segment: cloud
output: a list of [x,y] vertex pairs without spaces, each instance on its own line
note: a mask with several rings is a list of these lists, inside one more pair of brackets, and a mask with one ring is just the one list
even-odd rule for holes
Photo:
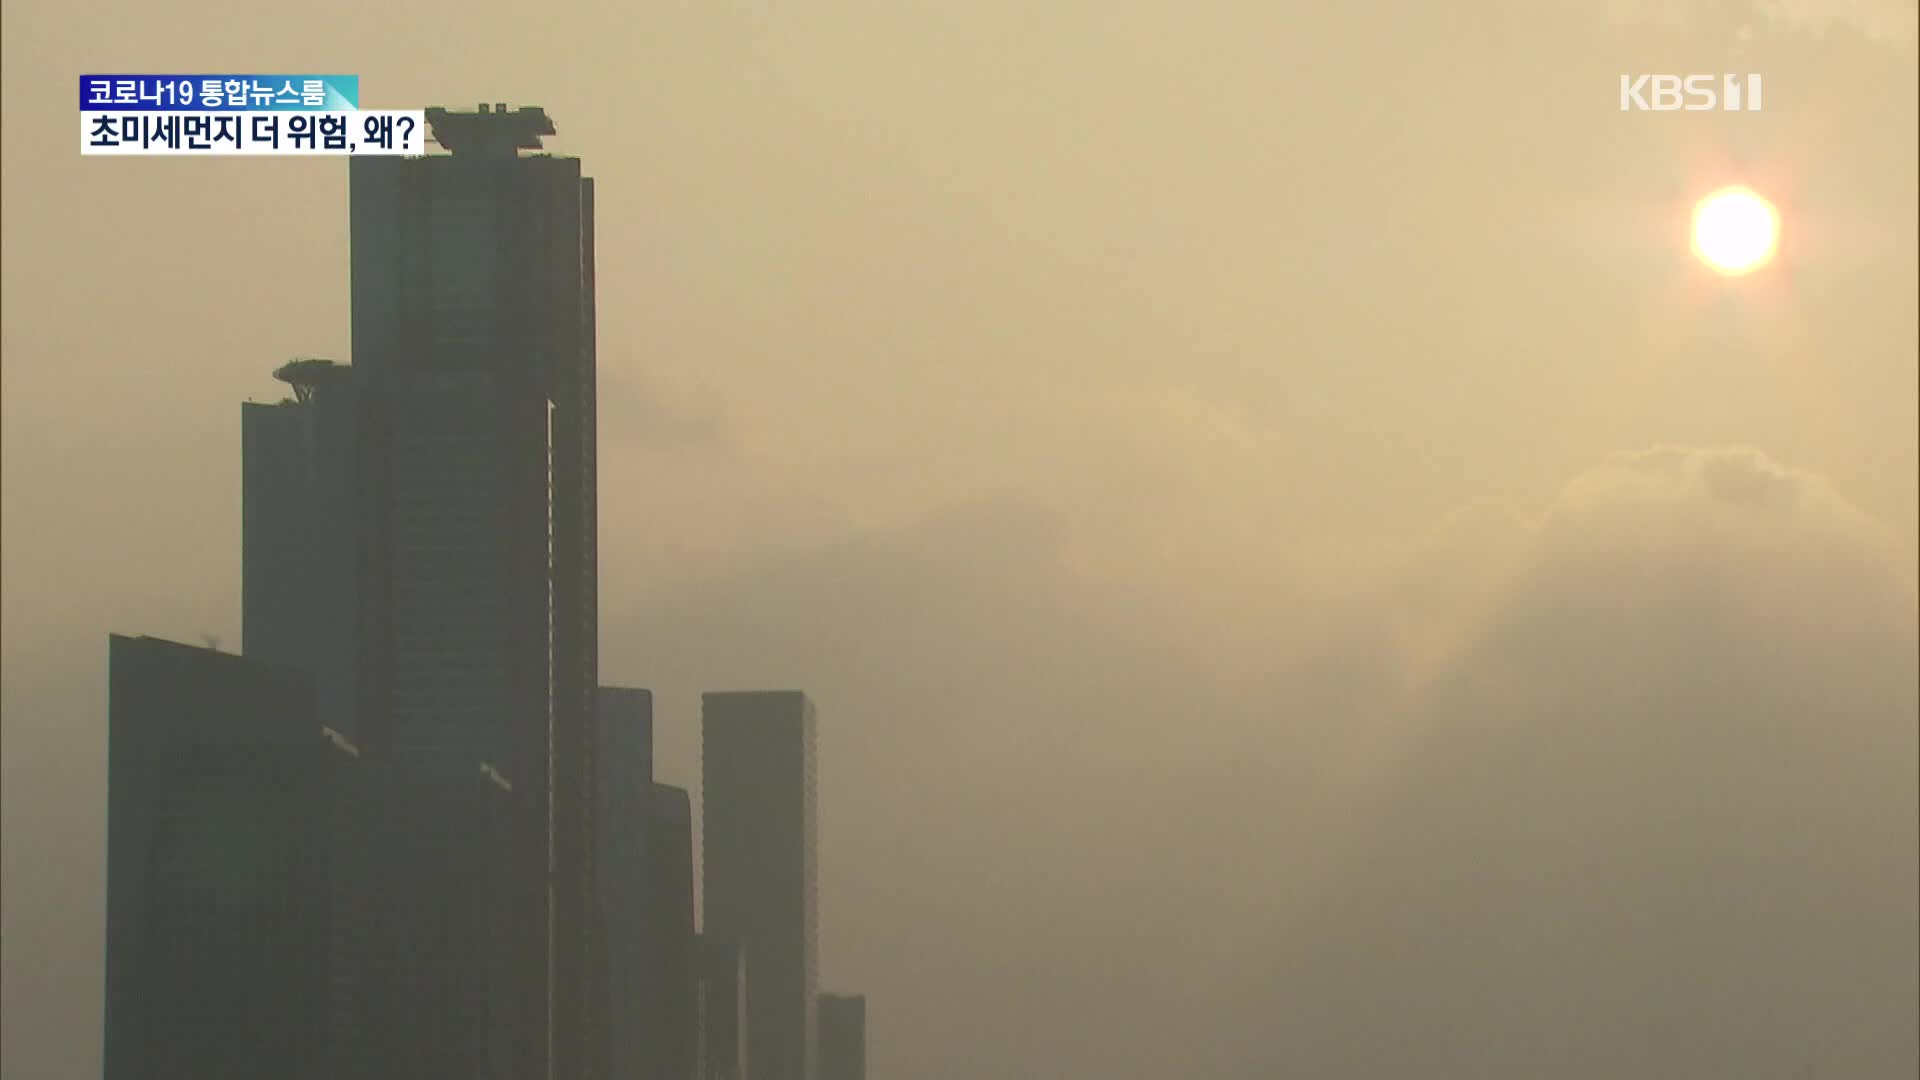
[[1790,33],[1823,35],[1837,30],[1850,32],[1885,45],[1911,51],[1916,37],[1916,5],[1909,0],[1697,0],[1691,3],[1673,3],[1660,0],[1615,0],[1608,10],[1617,20],[1672,29],[1694,27],[1723,30],[1740,39],[1750,38],[1762,27]]
[[1911,0],[1756,0],[1754,7],[1778,25],[1823,33],[1835,27],[1847,28],[1880,42],[1911,49],[1915,42],[1920,11]]
[[[646,677],[656,689],[659,768],[677,783],[697,778],[697,692],[728,687],[804,686],[821,704],[822,978],[885,999],[900,1072],[928,1078],[1025,1075],[1036,1062],[1080,1061],[1088,1075],[1127,1076],[1160,1062],[1162,1075],[1178,1073],[1179,1039],[1130,1040],[1125,1033],[1179,1020],[1219,962],[1217,936],[1194,949],[1150,929],[1221,908],[1213,884],[1244,814],[1277,779],[1294,789],[1309,782],[1315,762],[1289,754],[1272,716],[1250,716],[1207,646],[1187,639],[1162,595],[1077,574],[1067,562],[1062,516],[1023,499],[993,498],[951,508],[903,528],[854,530],[725,577],[672,583],[604,606],[603,671]],[[1343,703],[1381,653],[1359,638],[1289,662],[1328,681],[1327,704]]]
[[1541,522],[1507,501],[1481,498],[1460,507],[1410,536],[1388,539],[1345,539],[1319,542],[1304,555],[1296,572],[1320,584],[1322,602],[1377,624],[1392,639],[1395,651],[1416,670],[1424,670],[1449,655],[1481,620],[1521,570]]
[[[1543,508],[1475,502],[1410,538],[1296,560],[1275,550],[1273,576],[1335,577],[1332,587],[1246,588],[1264,622],[1198,627],[1181,594],[1075,570],[1071,514],[1029,498],[983,498],[896,528],[863,528],[786,504],[753,512],[762,541],[696,571],[663,547],[662,572],[603,591],[602,677],[655,689],[660,777],[698,790],[698,692],[712,689],[800,685],[820,701],[822,980],[883,1001],[895,1071],[936,1080],[982,1075],[1190,1076],[1237,1080],[1288,1074],[1493,1080],[1903,1075],[1915,1062],[1914,599],[1886,531],[1816,476],[1749,449],[1666,447],[1614,456],[1572,480]],[[72,820],[6,852],[14,871],[101,835],[98,639],[34,680],[8,680],[8,808],[26,809],[60,785]],[[98,859],[40,885],[13,873],[9,908],[98,893]],[[674,516],[650,496],[620,512],[623,560]],[[98,969],[98,913],[77,908],[56,939]],[[12,753],[58,731],[86,733],[59,762]],[[57,990],[73,1016],[97,1007],[97,974]],[[699,469],[734,469],[727,455],[696,455]],[[608,499],[633,487],[608,474]]]
[[1144,648],[1130,627],[1155,627],[1151,602],[1136,593],[1083,580],[1066,568],[1062,555],[1063,527],[1056,516],[1027,501],[1007,497],[960,505],[900,529],[844,529],[839,535],[790,547],[754,568],[702,579],[672,581],[622,602],[604,601],[611,634],[662,676],[693,679],[705,690],[731,685],[804,685],[830,698],[881,705],[886,713],[932,700],[941,708],[1040,692],[1045,685],[1071,684],[1096,676],[1086,658],[1138,660]]
[[1313,898],[1275,916],[1276,954],[1241,1020],[1257,1035],[1222,1074],[1463,1077],[1896,1076],[1917,1065],[1915,752],[1917,639],[1912,591],[1883,529],[1840,499],[1824,481],[1745,448],[1665,448],[1618,456],[1568,485],[1537,534],[1512,586],[1464,648],[1410,705],[1401,723],[1396,770]]
[[1843,499],[1823,477],[1778,465],[1756,448],[1737,446],[1706,448],[1659,446],[1643,451],[1623,453],[1569,483],[1555,510],[1563,518],[1586,514],[1586,519],[1569,531],[1590,534],[1601,531],[1594,523],[1654,509],[1656,518],[1685,529],[1694,526],[1700,514],[1736,515],[1755,533],[1783,529],[1798,532],[1809,530],[1866,537],[1886,533],[1883,528]]
[[[1227,1048],[1211,1075],[1574,1077],[1742,1075],[1867,1075],[1912,1062],[1914,870],[1914,606],[1890,534],[1819,478],[1744,447],[1659,447],[1615,456],[1572,480],[1542,514],[1477,502],[1406,541],[1349,553],[1341,610],[1271,611],[1272,624],[1301,621],[1254,671],[1190,630],[1174,597],[1074,571],[1061,516],[1019,499],[982,500],[898,529],[847,531],[745,573],[669,585],[608,608],[608,655],[642,662],[662,693],[662,768],[693,772],[698,689],[804,684],[823,704],[825,935],[837,978],[885,995],[916,1075],[951,1076],[950,1063],[1012,1075],[1036,1048],[1024,1017],[1073,1017],[1072,1056],[1095,1075],[1209,1075],[1182,1055],[1194,1044]],[[951,1042],[954,1000],[965,1001],[967,1047]],[[888,958],[903,949],[921,974],[910,979]],[[919,1003],[935,972],[942,1003]],[[857,934],[831,912],[860,911]]]
[[709,413],[687,411],[666,399],[653,387],[642,381],[610,371],[602,371],[598,383],[598,404],[604,435],[618,443],[629,443],[651,448],[672,447],[713,448],[723,443],[719,416]]

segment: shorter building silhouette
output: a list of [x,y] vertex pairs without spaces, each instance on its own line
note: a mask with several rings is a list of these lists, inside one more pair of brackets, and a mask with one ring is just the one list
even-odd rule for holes
[[649,849],[653,856],[649,866],[654,898],[652,914],[655,996],[651,1015],[655,1066],[660,1080],[686,1080],[696,1075],[699,1040],[692,843],[689,793],[684,789],[656,783],[652,788],[653,812]]
[[514,979],[514,867],[511,857],[516,808],[512,780],[490,762],[469,761],[463,768],[445,760],[422,762],[399,759],[372,763],[370,772],[382,814],[374,842],[381,874],[371,901],[379,905],[377,951],[372,970],[375,1057],[381,1074],[420,1080],[505,1080],[516,1076],[517,990]]
[[602,977],[606,1024],[607,1076],[614,1080],[650,1080],[656,1075],[653,1064],[652,1011],[656,974],[651,913],[654,902],[649,866],[654,803],[652,770],[652,697],[648,690],[602,686],[596,699],[596,878],[601,920],[604,927]]
[[700,982],[701,1080],[749,1080],[746,1017],[747,959],[737,941],[706,933],[697,936]]
[[113,636],[109,643],[109,735],[104,1076],[109,1080],[183,1080],[219,1076],[268,1076],[298,1080],[362,1074],[364,999],[366,801],[354,743],[316,721],[313,679],[307,672],[154,638]]
[[274,376],[289,386],[293,395],[275,403],[242,403],[242,654],[250,659],[313,671],[318,720],[353,739],[372,756],[379,751],[359,729],[355,699],[359,644],[360,586],[356,531],[361,512],[358,385],[352,367],[320,359],[297,359],[275,369]]
[[703,695],[702,722],[704,930],[739,941],[748,959],[747,1012],[750,1066],[758,1080],[815,1080],[817,1069],[815,998],[817,984],[816,827],[816,713],[813,703],[800,691],[713,692]]
[[820,1063],[819,1080],[866,1080],[866,999],[864,995],[839,995],[822,993],[817,1000],[819,1059]]

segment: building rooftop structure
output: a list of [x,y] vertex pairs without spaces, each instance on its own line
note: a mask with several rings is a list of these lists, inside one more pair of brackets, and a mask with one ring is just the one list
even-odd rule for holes
[[504,102],[491,106],[481,102],[476,112],[457,112],[439,107],[425,109],[426,117],[435,142],[452,154],[466,154],[478,157],[516,157],[521,150],[541,150],[541,137],[557,134],[554,125],[541,106],[525,106],[510,112]]
[[297,357],[273,370],[273,378],[292,386],[295,401],[301,403],[310,402],[319,387],[348,378],[352,372],[350,366],[329,359]]

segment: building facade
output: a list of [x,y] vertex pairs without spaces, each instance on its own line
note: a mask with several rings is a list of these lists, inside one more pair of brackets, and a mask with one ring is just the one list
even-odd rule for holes
[[845,995],[821,994],[818,999],[818,1010],[820,1069],[819,1080],[866,1080],[866,1000],[864,995]]
[[754,1080],[815,1080],[817,961],[815,708],[802,692],[706,693],[702,721],[704,931],[737,941],[747,956],[747,1037]]
[[378,950],[371,979],[376,1005],[371,1030],[377,1076],[426,1080],[515,1080],[519,1039],[512,932],[512,843],[516,809],[512,779],[490,762],[472,761],[463,769],[391,758],[369,763],[370,783],[381,811],[376,850],[381,860],[375,894]]
[[655,783],[652,789],[653,806],[650,867],[654,898],[652,913],[655,999],[650,1014],[656,1078],[660,1080],[695,1080],[699,1040],[697,959],[695,949],[694,871],[690,798],[686,789]]
[[494,762],[513,779],[508,949],[516,992],[514,1076],[573,1079],[603,1072],[604,1036],[594,1016],[604,985],[593,970],[602,947],[595,886],[594,713],[597,672],[593,189],[577,158],[521,155],[554,131],[542,110],[481,107],[478,113],[427,112],[443,155],[355,159],[350,166],[352,339],[359,455],[357,708],[361,740],[399,764],[460,776],[476,761]]
[[302,1080],[365,1074],[367,1002],[362,998],[367,886],[362,846],[367,824],[354,744],[316,720],[312,677],[302,671],[157,639],[113,636],[109,644],[109,746],[104,1070],[107,1080],[176,1080],[221,1076],[271,1076]]
[[597,828],[597,879],[606,961],[601,967],[606,1016],[607,1076],[614,1080],[651,1080],[655,1073],[649,1028],[657,974],[652,948],[651,912],[654,902],[648,870],[653,817],[652,700],[649,690],[600,687],[596,710]]
[[701,1080],[749,1080],[749,1059],[746,1034],[746,990],[748,974],[745,954],[737,941],[702,932],[697,938],[700,972]]
[[355,698],[358,576],[355,527],[359,518],[356,392],[351,368],[329,360],[296,360],[277,369],[274,376],[289,384],[293,395],[275,403],[242,404],[242,654],[251,659],[307,669],[314,674],[317,715],[321,722],[353,739],[358,737]]

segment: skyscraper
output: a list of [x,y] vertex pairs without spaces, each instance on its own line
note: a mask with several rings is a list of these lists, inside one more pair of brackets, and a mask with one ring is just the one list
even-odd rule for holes
[[746,988],[748,976],[745,953],[736,941],[702,932],[697,938],[700,967],[700,999],[702,1080],[748,1080],[750,1074],[746,1034]]
[[653,1018],[657,961],[653,954],[653,897],[648,866],[655,810],[652,771],[652,697],[646,689],[600,687],[596,712],[598,886],[606,962],[601,967],[606,1004],[607,1076],[615,1080],[653,1080],[652,1040],[647,1037]]
[[380,810],[375,842],[382,861],[375,893],[378,951],[370,968],[374,1007],[371,1025],[375,1075],[422,1080],[518,1080],[515,1064],[520,1051],[512,934],[511,844],[515,810],[512,780],[490,762],[470,761],[465,769],[391,758],[367,763]]
[[597,665],[593,192],[577,158],[520,155],[555,131],[542,110],[481,107],[477,114],[427,110],[436,140],[449,153],[418,158],[359,158],[350,167],[353,362],[359,387],[359,660],[356,676],[361,738],[413,766],[463,772],[476,760],[497,762],[513,780],[512,964],[519,1001],[515,1076],[569,1079],[594,1075],[596,982],[593,715]]
[[109,648],[109,777],[104,1076],[109,1080],[183,1080],[216,1076],[270,1076],[301,1080],[363,1074],[361,952],[366,941],[362,844],[366,832],[354,744],[316,721],[310,674],[159,639],[113,636]]
[[242,403],[242,550],[243,654],[251,659],[302,668],[314,674],[317,715],[322,723],[350,737],[358,736],[355,703],[358,596],[355,531],[358,515],[356,397],[351,368],[325,360],[299,359],[282,366],[273,374],[291,387],[292,396],[276,403]]
[[650,869],[654,894],[652,917],[656,998],[651,1009],[655,1070],[657,1080],[694,1080],[699,1036],[697,1008],[698,978],[695,945],[695,921],[690,800],[686,789],[655,783],[652,790],[653,804]]
[[817,967],[815,709],[802,692],[707,693],[703,698],[703,849],[704,931],[739,941],[748,959],[747,1016],[750,1067],[755,1080],[815,1080]]
[[820,1058],[819,1080],[865,1080],[866,1066],[866,1000],[864,995],[821,994],[818,999],[819,1050]]

